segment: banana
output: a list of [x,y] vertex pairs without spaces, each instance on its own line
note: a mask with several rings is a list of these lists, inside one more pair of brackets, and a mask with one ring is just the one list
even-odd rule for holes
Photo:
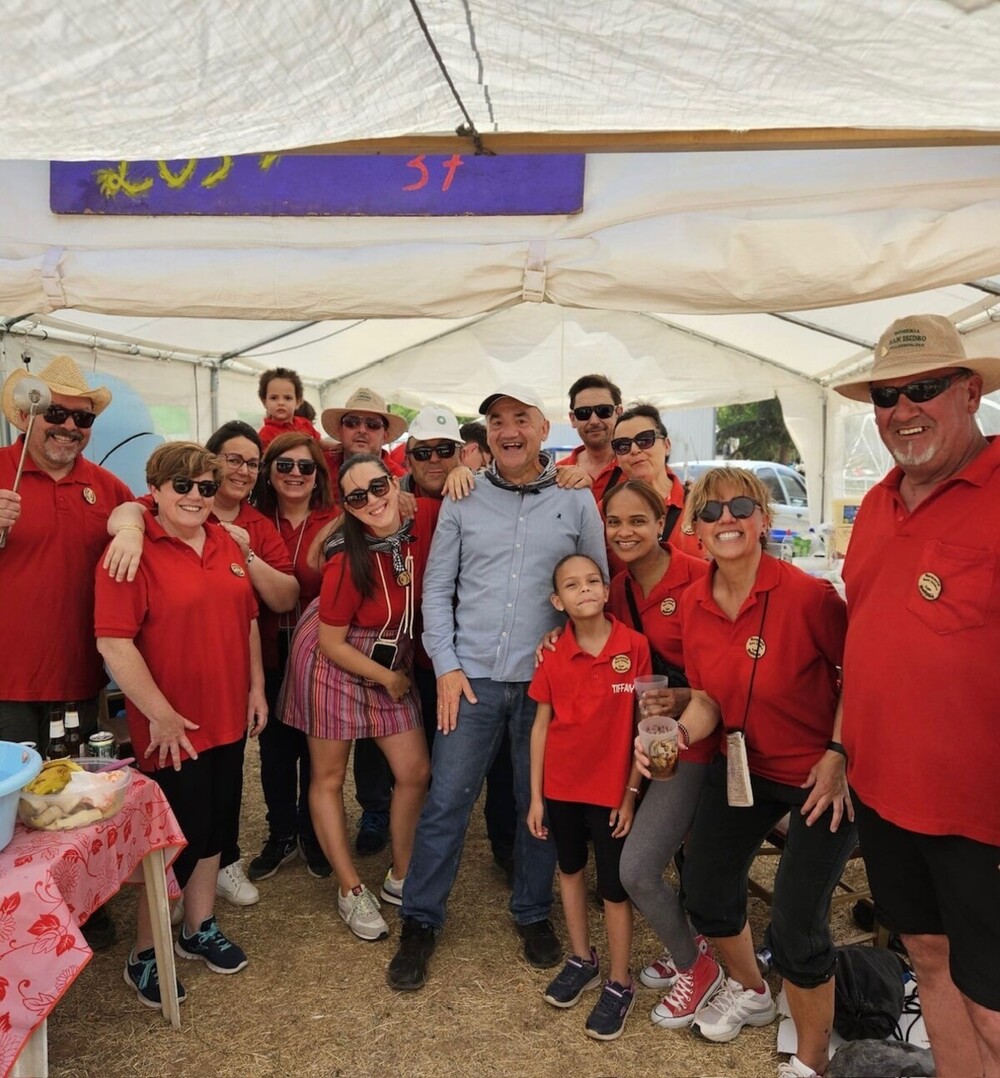
[[69,760],[64,759],[52,761],[46,761],[39,775],[23,788],[28,792],[42,796],[60,793],[69,782],[73,772],[83,770],[80,766]]

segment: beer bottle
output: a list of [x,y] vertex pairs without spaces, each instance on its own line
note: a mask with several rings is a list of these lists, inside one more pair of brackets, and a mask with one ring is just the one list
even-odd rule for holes
[[71,758],[79,757],[82,753],[82,740],[80,730],[80,716],[75,702],[68,702],[65,709],[65,737],[68,753]]
[[51,760],[68,758],[70,754],[66,739],[63,710],[58,707],[52,707],[49,712],[49,742],[47,752],[47,759]]

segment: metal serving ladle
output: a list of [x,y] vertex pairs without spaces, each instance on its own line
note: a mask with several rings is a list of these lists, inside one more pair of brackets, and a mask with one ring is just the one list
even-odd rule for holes
[[[31,432],[36,415],[47,410],[51,404],[51,392],[48,385],[39,379],[29,375],[21,379],[13,389],[12,398],[15,405],[20,411],[28,416],[28,421],[19,462],[12,488],[17,493],[22,474]],[[0,550],[6,545],[9,528],[0,529]]]

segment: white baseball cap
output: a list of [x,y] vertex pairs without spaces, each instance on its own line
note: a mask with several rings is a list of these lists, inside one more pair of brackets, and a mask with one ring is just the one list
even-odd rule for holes
[[496,401],[502,398],[510,398],[521,403],[538,409],[544,416],[544,404],[536,391],[527,386],[511,383],[504,385],[484,399],[479,408],[479,414],[487,415],[489,410]]
[[448,409],[431,405],[422,409],[411,422],[408,429],[408,445],[410,440],[421,441],[436,439],[444,439],[452,441],[460,445],[464,444],[455,415]]

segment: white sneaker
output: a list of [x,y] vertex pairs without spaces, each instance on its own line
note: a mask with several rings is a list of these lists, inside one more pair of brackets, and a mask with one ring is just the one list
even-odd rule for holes
[[692,1028],[706,1039],[718,1043],[732,1041],[745,1025],[762,1026],[771,1023],[776,1016],[776,1008],[768,984],[764,982],[764,993],[759,993],[751,989],[746,989],[737,981],[727,978],[720,989],[696,1015]]
[[799,1060],[797,1056],[793,1054],[788,1062],[781,1061],[778,1066],[777,1078],[818,1078],[818,1073]]
[[249,906],[257,903],[260,898],[258,888],[246,877],[241,860],[237,861],[220,870],[217,878],[216,895],[237,906]]
[[403,899],[403,889],[405,882],[405,877],[402,879],[396,879],[392,873],[392,866],[390,866],[380,890],[379,897],[387,903],[396,906],[401,906]]
[[171,907],[171,911],[170,920],[173,927],[179,926],[184,921],[184,899],[183,894]]
[[[665,992],[672,987],[678,977],[678,972],[672,960],[671,952],[665,948],[661,956],[641,971],[639,977],[641,983],[647,987]],[[707,938],[700,934],[694,937],[700,955],[708,953],[709,945]]]
[[345,896],[340,894],[339,887],[337,897],[339,914],[354,934],[360,939],[367,941],[375,941],[388,937],[389,933],[388,927],[381,915],[378,901],[364,885],[358,885]]

